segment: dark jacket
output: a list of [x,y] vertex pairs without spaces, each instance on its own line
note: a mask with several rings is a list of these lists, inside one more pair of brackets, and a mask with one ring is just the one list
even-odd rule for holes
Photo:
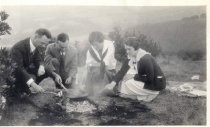
[[156,62],[155,60],[151,55],[147,54],[140,58],[140,59],[137,64],[138,72],[139,73],[135,75],[134,79],[138,81],[141,81],[145,83],[144,87],[145,89],[154,90],[160,90],[165,89],[166,85],[166,79],[160,67]]
[[[151,55],[147,54],[140,58],[140,59],[137,64],[138,72],[139,73],[134,76],[134,80],[139,81],[141,81],[145,83],[144,87],[145,89],[154,90],[161,91],[159,90],[165,89],[166,85],[166,80],[164,75],[160,67],[156,62],[155,60]],[[123,63],[123,64],[121,68],[117,73],[115,76],[114,81],[118,84],[123,78],[126,74],[130,67],[128,64],[129,63],[129,59]]]
[[30,38],[25,39],[17,43],[12,47],[11,52],[12,59],[16,62],[17,66],[16,72],[16,76],[18,76],[18,79],[16,80],[20,80],[20,76],[22,81],[23,79],[23,82],[27,82],[30,78],[32,78],[30,74],[38,75],[37,74],[37,73],[39,66],[40,65],[43,58],[42,59],[42,55],[39,49],[37,47],[34,52],[35,53],[30,53]]

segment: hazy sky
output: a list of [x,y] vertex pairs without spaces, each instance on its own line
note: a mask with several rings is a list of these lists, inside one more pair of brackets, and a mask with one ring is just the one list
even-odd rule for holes
[[123,27],[138,25],[146,23],[164,22],[170,20],[176,20],[194,15],[198,15],[205,12],[206,10],[205,6],[182,6],[178,7],[172,6],[157,7],[153,6],[148,7],[144,6],[144,7],[140,6],[136,7],[110,6],[104,7],[106,6],[0,6],[0,10],[4,10],[10,15],[7,21],[12,28],[12,35],[6,36],[1,36],[1,45],[8,44],[7,41],[10,44],[13,44],[18,41],[30,35],[35,29],[42,27],[48,28],[54,36],[62,32],[66,32],[69,34],[72,41],[77,40],[83,40],[87,38],[89,33],[94,30],[98,30],[107,33],[112,30],[113,27],[119,25]]

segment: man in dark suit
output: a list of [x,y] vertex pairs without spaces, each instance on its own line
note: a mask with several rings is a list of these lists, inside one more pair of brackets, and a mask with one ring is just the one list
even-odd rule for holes
[[37,30],[36,30],[34,34],[29,38],[27,38],[17,43],[12,47],[11,52],[12,59],[16,62],[17,66],[15,70],[15,79],[16,77],[15,86],[15,92],[17,92],[17,94],[27,93],[28,94],[31,92],[29,88],[31,87],[37,92],[42,92],[45,90],[40,86],[38,84],[39,82],[48,75],[43,63],[43,52],[42,50],[46,47],[49,42],[51,38],[51,34],[47,29],[43,29],[41,28]]
[[75,84],[76,79],[78,58],[77,57],[77,50],[73,46],[69,45],[69,37],[67,34],[63,33],[62,33],[58,35],[56,43],[49,44],[47,47],[45,57],[45,63],[48,68],[50,68],[50,72],[53,76],[55,80],[57,87],[59,88],[61,83],[65,85],[68,88],[73,85]]

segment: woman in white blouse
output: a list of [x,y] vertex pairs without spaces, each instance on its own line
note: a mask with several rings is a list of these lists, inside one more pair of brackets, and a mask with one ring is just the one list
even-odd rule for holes
[[86,62],[87,71],[86,84],[87,90],[89,93],[89,95],[93,95],[97,93],[99,91],[104,88],[104,85],[111,82],[114,75],[115,74],[116,60],[114,57],[114,54],[115,50],[113,42],[104,39],[104,35],[100,32],[97,31],[93,32],[89,35],[90,49],[87,51]]
[[135,99],[145,101],[150,101],[154,99],[159,93],[161,90],[165,89],[166,85],[166,79],[160,67],[156,62],[154,58],[152,57],[150,53],[144,50],[139,46],[139,42],[137,38],[133,37],[130,37],[125,40],[125,48],[128,55],[128,59],[123,65],[117,74],[112,82],[105,87],[109,89],[110,89],[117,88],[120,96],[122,97]]

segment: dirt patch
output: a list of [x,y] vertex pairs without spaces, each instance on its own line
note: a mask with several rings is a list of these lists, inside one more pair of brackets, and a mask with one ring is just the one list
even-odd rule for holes
[[[41,108],[38,108],[23,100],[21,101],[11,101],[7,108],[7,112],[3,121],[1,121],[1,125],[64,125],[206,125],[206,97],[200,97],[194,98],[179,96],[166,90],[160,93],[152,102],[140,102],[135,100],[125,99],[119,97],[113,96],[99,96],[96,98],[90,98],[88,99],[90,103],[96,106],[97,110],[91,113],[87,112],[82,113],[76,112],[67,113],[55,105],[45,105]],[[83,101],[82,99],[80,100],[72,100],[75,101]]]

